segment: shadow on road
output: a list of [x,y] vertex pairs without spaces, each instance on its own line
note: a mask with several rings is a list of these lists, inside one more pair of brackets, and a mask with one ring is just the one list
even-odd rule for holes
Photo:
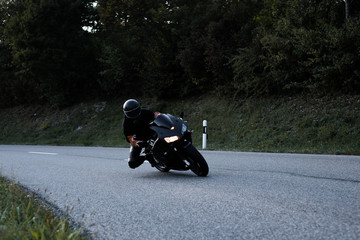
[[172,179],[183,179],[181,180],[188,179],[206,179],[210,177],[199,177],[193,173],[189,171],[184,172],[176,171],[171,171],[166,173],[157,171],[154,169],[154,171],[150,172],[143,173],[145,172],[143,172],[135,177],[140,178],[157,179],[161,180]]

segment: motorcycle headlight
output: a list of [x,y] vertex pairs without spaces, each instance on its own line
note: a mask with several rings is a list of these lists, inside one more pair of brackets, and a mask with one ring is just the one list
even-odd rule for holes
[[171,143],[176,141],[180,139],[180,137],[176,136],[170,136],[172,137],[167,137],[163,139],[168,143]]
[[182,124],[182,134],[184,134],[186,132],[187,128],[188,127],[184,124]]

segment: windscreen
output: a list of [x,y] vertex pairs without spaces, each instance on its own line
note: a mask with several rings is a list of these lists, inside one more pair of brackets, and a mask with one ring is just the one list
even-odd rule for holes
[[167,128],[169,129],[173,127],[174,125],[173,120],[172,122],[171,116],[172,118],[174,117],[169,114],[159,114],[155,120],[154,121],[154,122],[157,126]]

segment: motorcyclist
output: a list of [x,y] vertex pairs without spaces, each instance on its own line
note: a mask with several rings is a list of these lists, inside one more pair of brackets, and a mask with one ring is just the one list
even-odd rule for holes
[[153,165],[154,161],[151,155],[140,156],[142,149],[146,144],[146,140],[150,139],[153,136],[154,132],[149,128],[149,124],[156,118],[159,113],[151,111],[150,110],[141,108],[141,107],[138,101],[134,99],[128,99],[123,105],[124,118],[123,125],[123,131],[127,141],[131,144],[128,165],[129,163],[129,167],[133,169],[139,167],[146,159]]

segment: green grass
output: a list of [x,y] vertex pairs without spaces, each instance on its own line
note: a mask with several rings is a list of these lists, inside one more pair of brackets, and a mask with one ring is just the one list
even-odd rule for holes
[[[306,96],[261,98],[233,100],[214,96],[203,96],[182,100],[160,101],[152,99],[139,99],[143,106],[156,111],[167,112],[177,115],[184,112],[191,128],[195,130],[193,135],[194,143],[197,147],[201,147],[202,129],[202,122],[205,118],[208,122],[208,149],[215,150],[224,150],[305,153],[348,154],[360,154],[360,96],[313,97],[306,94]],[[39,106],[21,106],[9,109],[0,110],[1,117],[0,122],[1,135],[0,144],[38,144],[61,145],[100,146],[109,146],[128,147],[122,134],[122,99],[117,101],[84,103],[62,110]]]
[[66,219],[62,219],[54,215],[51,210],[42,205],[34,198],[33,194],[22,190],[19,186],[0,177],[0,239],[8,240],[21,239],[47,239],[62,240],[69,239],[87,239],[82,230],[80,229],[73,229]]
[[295,97],[281,97],[231,100],[213,97],[204,97],[182,102],[171,102],[161,105],[165,112],[169,111],[175,113],[184,111],[188,120],[195,131],[194,141],[197,146],[201,146],[202,130],[202,120],[206,119],[208,123],[208,148],[214,150],[258,151],[265,152],[310,153],[335,154],[360,154],[360,96],[317,97],[307,96],[297,96]]

